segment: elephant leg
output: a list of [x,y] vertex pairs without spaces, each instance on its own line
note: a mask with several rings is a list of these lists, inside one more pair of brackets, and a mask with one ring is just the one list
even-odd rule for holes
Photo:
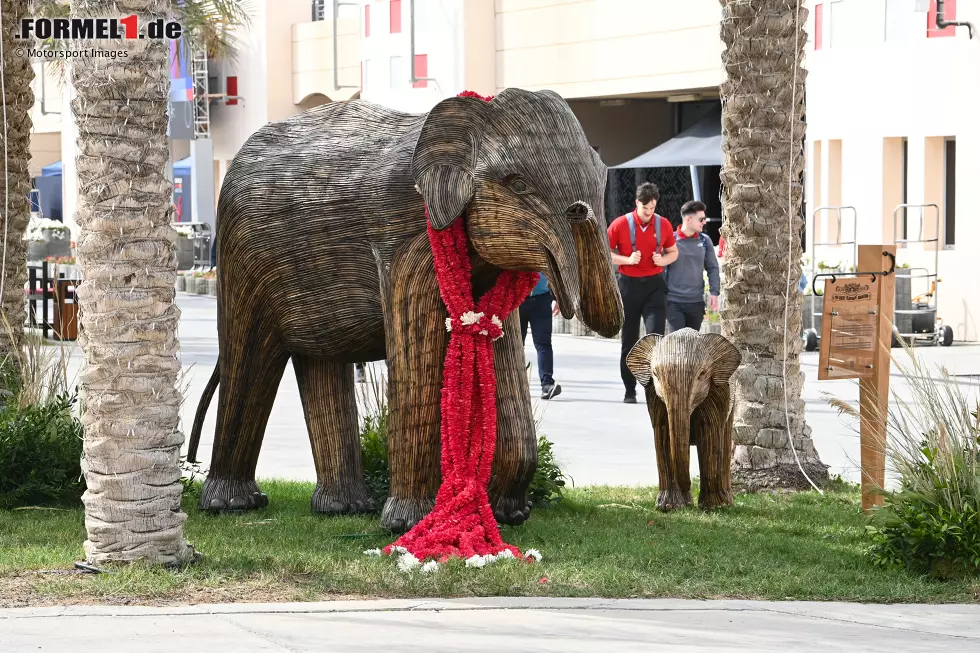
[[528,519],[532,505],[526,494],[537,467],[537,442],[529,388],[525,374],[524,351],[521,337],[519,313],[515,310],[504,323],[504,337],[494,343],[494,362],[496,375],[497,437],[492,472],[488,492],[497,522],[518,526]]
[[202,489],[198,508],[215,512],[244,510],[262,507],[268,504],[268,498],[260,491],[255,479],[255,470],[266,426],[288,358],[272,339],[245,336],[238,339],[233,335],[229,338],[235,345],[234,351],[222,351],[219,363],[221,367],[216,430],[209,473]]
[[734,503],[731,481],[732,431],[733,413],[729,410],[728,419],[711,428],[709,419],[698,419],[699,434],[697,444],[701,484],[698,504],[701,509],[706,510]]
[[314,358],[296,356],[293,361],[311,443],[318,482],[311,501],[313,513],[333,514],[371,512],[376,507],[365,485],[352,366]]
[[446,310],[439,293],[428,239],[423,235],[393,257],[387,290],[388,302],[385,313],[386,348],[389,365],[389,456],[390,490],[381,515],[381,527],[395,533],[409,530],[433,509],[441,479],[441,403],[443,362],[446,354],[449,335],[445,329]]

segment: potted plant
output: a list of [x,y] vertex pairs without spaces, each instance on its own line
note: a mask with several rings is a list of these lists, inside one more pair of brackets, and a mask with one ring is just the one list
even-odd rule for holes
[[206,295],[208,292],[208,280],[204,277],[204,273],[200,272],[194,272],[194,293],[201,295]]
[[52,278],[58,278],[62,273],[66,279],[78,279],[77,272],[75,256],[68,256],[47,256],[44,260],[46,265],[50,266],[48,274]]
[[177,265],[177,270],[188,270],[194,266],[194,231],[192,227],[177,223],[172,225],[177,235],[176,247]]
[[39,231],[30,231],[24,236],[28,243],[28,253],[27,257],[29,261],[35,262],[44,260],[47,255],[47,245],[44,241]]
[[206,278],[208,283],[208,290],[207,294],[211,296],[217,296],[217,287],[216,270],[212,269],[205,273],[204,274],[204,278]]

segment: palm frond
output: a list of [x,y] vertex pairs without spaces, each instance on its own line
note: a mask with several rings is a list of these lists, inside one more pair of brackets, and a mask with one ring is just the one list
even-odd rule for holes
[[249,0],[185,0],[179,4],[174,0],[172,4],[172,11],[188,37],[193,39],[197,45],[204,48],[209,58],[235,62],[240,49],[240,31],[249,29],[251,25],[251,15],[254,11]]

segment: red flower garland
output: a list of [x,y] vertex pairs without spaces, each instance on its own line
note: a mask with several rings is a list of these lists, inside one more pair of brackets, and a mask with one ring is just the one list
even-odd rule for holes
[[[540,273],[507,271],[501,273],[494,286],[474,305],[466,234],[461,220],[457,220],[443,232],[427,227],[441,295],[450,315],[447,325],[451,335],[444,366],[444,380],[441,401],[441,457],[442,481],[433,510],[410,531],[384,549],[385,555],[403,549],[420,561],[432,557],[444,561],[451,557],[494,556],[507,550],[520,559],[519,548],[503,543],[487,494],[497,436],[496,385],[492,342],[503,335],[502,322],[526,298],[537,282]],[[466,91],[460,97],[475,97],[488,102],[493,98]]]

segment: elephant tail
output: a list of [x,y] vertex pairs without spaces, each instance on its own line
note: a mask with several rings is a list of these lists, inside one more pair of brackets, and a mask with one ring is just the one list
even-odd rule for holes
[[206,386],[197,409],[188,446],[187,461],[192,463],[197,462],[197,451],[204,420],[214,393],[219,383],[220,377],[220,359],[216,361],[213,372]]

